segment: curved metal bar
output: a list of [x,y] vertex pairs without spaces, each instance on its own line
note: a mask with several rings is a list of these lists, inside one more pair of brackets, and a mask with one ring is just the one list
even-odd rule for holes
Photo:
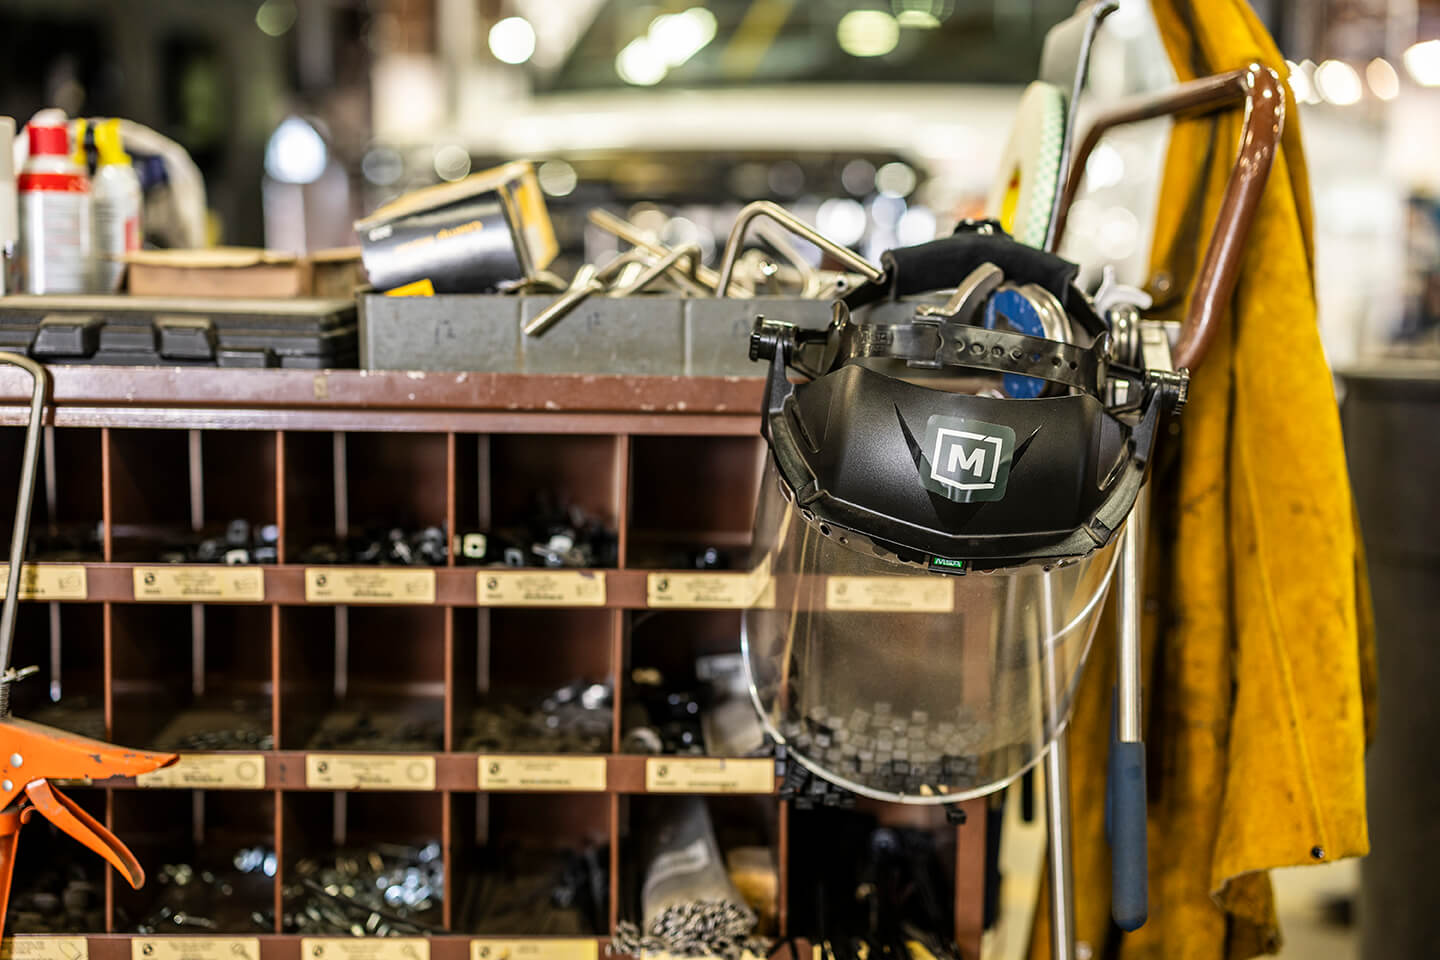
[[661,259],[649,265],[630,283],[612,290],[608,295],[612,297],[621,297],[638,293],[659,277],[677,267],[682,259],[687,261],[693,270],[701,255],[700,247],[695,244],[687,244],[673,249]]
[[726,296],[743,240],[751,222],[761,215],[770,218],[799,236],[813,243],[871,282],[880,283],[885,279],[885,271],[847,248],[832,241],[776,203],[769,201],[755,201],[742,208],[728,237],[720,265],[716,296]]
[[[632,223],[611,213],[603,208],[595,207],[588,212],[587,219],[590,223],[626,242],[657,257],[664,257],[670,252],[670,248],[654,240]],[[713,293],[718,283],[718,275],[715,270],[705,266],[701,263],[695,263],[692,271],[694,280],[700,286],[689,291],[696,295],[707,295]],[[735,296],[749,296],[751,291],[737,289]]]
[[17,497],[15,518],[9,554],[9,565],[3,611],[0,615],[0,682],[9,682],[2,679],[9,669],[18,610],[20,586],[37,474],[45,397],[48,385],[48,373],[42,365],[26,357],[6,352],[0,352],[0,362],[20,367],[32,375],[33,388]]
[[791,242],[785,230],[770,221],[760,220],[755,223],[753,229],[783,257],[791,264],[800,276],[802,289],[799,295],[804,298],[814,298],[819,291],[820,287],[818,271],[805,259]]
[[1233,292],[1244,248],[1283,133],[1285,103],[1279,75],[1256,62],[1244,69],[1188,82],[1166,92],[1124,103],[1097,118],[1076,150],[1055,227],[1057,247],[1063,234],[1070,207],[1084,174],[1086,161],[1104,133],[1114,127],[1162,116],[1194,116],[1244,104],[1245,115],[1236,159],[1225,191],[1213,233],[1194,286],[1175,353],[1175,366],[1194,370],[1202,360],[1216,332],[1219,317]]

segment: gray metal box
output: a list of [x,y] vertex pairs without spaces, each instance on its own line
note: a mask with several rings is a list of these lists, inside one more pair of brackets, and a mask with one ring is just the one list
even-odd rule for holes
[[520,314],[521,298],[490,295],[448,295],[428,297],[389,297],[378,293],[360,296],[360,367],[371,370],[393,370],[517,372],[522,369]]
[[658,295],[623,298],[590,297],[538,337],[524,337],[521,327],[554,298],[493,295],[444,295],[429,297],[390,297],[368,293],[360,298],[360,360],[362,369],[398,370],[560,373],[612,373],[714,376],[761,376],[762,370],[748,360],[748,338],[757,315],[819,329],[830,323],[831,309],[829,302],[783,297],[711,300]]
[[[684,373],[683,298],[662,296],[613,298],[590,296],[539,336],[522,336],[524,373],[575,373],[673,375]],[[553,301],[553,297],[525,297],[521,316],[526,323]]]

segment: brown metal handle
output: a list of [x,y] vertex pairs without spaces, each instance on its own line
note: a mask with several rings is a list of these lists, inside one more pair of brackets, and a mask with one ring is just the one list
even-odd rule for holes
[[1175,353],[1174,366],[1195,369],[1203,359],[1218,328],[1219,316],[1233,293],[1245,244],[1278,148],[1284,124],[1285,103],[1279,75],[1257,62],[1247,68],[1188,82],[1163,93],[1132,100],[1100,115],[1089,129],[1073,157],[1056,224],[1057,245],[1063,235],[1070,206],[1078,190],[1088,158],[1103,134],[1114,127],[1162,116],[1195,116],[1243,105],[1245,116],[1236,159],[1224,194],[1213,233],[1192,292]]

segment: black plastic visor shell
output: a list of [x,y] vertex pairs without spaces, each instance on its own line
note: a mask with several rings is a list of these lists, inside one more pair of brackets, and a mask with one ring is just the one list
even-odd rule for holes
[[[967,562],[966,567],[980,569],[1085,556],[1106,542],[1128,514],[1141,485],[1161,404],[1152,390],[1134,427],[1108,412],[1098,398],[1085,394],[1025,400],[1002,399],[933,390],[850,363],[805,384],[791,384],[784,378],[784,359],[773,357],[764,427],[779,473],[806,521],[826,535],[854,535],[905,561],[923,563],[934,557]],[[990,425],[1013,431],[1008,477],[1000,497],[957,502],[924,480],[934,457],[924,446],[931,417]]]

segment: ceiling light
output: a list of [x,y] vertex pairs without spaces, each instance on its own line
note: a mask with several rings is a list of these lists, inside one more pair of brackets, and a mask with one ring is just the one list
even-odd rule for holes
[[1403,61],[1406,68],[1416,82],[1427,87],[1440,86],[1440,38],[1412,44],[1403,54]]
[[647,36],[641,36],[632,40],[617,54],[615,62],[616,73],[626,83],[641,86],[651,86],[660,82],[665,76],[668,69],[663,55],[651,42]]
[[659,51],[668,67],[673,68],[682,65],[712,41],[717,31],[717,21],[713,13],[703,7],[694,7],[679,13],[659,16],[652,20],[647,35],[651,45]]
[[1356,104],[1363,96],[1363,87],[1358,72],[1347,63],[1337,60],[1326,60],[1317,67],[1314,74],[1314,85],[1321,97],[1333,104],[1342,106]]
[[533,56],[536,46],[536,34],[531,24],[524,18],[516,16],[502,19],[491,27],[488,37],[489,49],[496,59],[508,64],[523,64]]
[[1398,74],[1394,67],[1386,60],[1382,58],[1376,58],[1369,63],[1366,68],[1366,78],[1372,91],[1379,99],[1388,101],[1395,98],[1399,93],[1400,87]]
[[882,11],[872,10],[854,10],[844,15],[837,25],[837,41],[844,52],[857,57],[875,57],[887,54],[894,50],[899,40],[899,25],[894,17]]

